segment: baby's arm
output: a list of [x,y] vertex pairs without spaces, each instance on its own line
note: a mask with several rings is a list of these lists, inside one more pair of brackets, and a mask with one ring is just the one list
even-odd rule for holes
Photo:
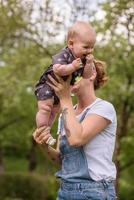
[[81,68],[81,60],[82,59],[79,58],[75,59],[72,63],[68,64],[62,64],[64,65],[60,64],[54,64],[53,67],[54,73],[55,73],[60,76],[64,76],[72,74],[73,72],[80,68]]

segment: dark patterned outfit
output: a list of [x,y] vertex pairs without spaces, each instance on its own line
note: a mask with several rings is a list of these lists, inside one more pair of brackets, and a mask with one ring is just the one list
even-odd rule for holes
[[[53,78],[57,80],[54,74],[53,69],[53,65],[56,64],[66,65],[71,63],[76,59],[69,48],[67,47],[65,47],[57,54],[52,57],[52,63],[48,68],[42,75],[37,83],[35,87],[35,94],[37,98],[37,100],[45,100],[50,98],[54,98],[54,104],[58,104],[59,102],[59,100],[54,91],[46,82],[48,80],[47,75],[50,74]],[[72,73],[72,78],[70,83],[72,86],[75,82],[76,77],[81,76],[82,76],[84,68],[86,61],[86,59],[83,59],[82,61],[83,67],[79,69]],[[68,76],[62,76],[63,80],[67,80]]]

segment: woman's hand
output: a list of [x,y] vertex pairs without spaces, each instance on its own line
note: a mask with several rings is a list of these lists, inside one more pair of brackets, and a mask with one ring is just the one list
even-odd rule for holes
[[38,128],[34,131],[33,136],[34,140],[39,144],[46,144],[47,146],[47,143],[46,143],[49,137],[51,137],[50,131],[50,127],[43,126],[43,127]]
[[71,74],[65,82],[62,78],[55,74],[56,77],[58,81],[56,81],[56,80],[51,77],[53,76],[48,75],[48,80],[49,78],[50,82],[47,81],[47,84],[51,86],[54,90],[57,96],[59,97],[60,101],[64,99],[66,99],[70,98],[70,88]]

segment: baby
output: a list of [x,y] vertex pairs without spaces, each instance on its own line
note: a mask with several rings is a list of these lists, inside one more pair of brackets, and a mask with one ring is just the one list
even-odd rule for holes
[[[72,74],[72,78],[70,84],[72,85],[81,77],[85,78],[89,78],[90,74],[91,65],[93,64],[93,58],[92,54],[94,46],[96,39],[96,35],[95,31],[91,25],[85,22],[80,21],[78,22],[77,22],[69,29],[67,37],[67,47],[63,48],[60,52],[52,57],[52,63],[44,73],[43,73],[35,87],[35,92],[38,102],[38,111],[36,115],[36,119],[37,127],[38,128],[42,126],[47,126],[45,127],[51,126],[53,121],[54,121],[55,115],[59,110],[59,100],[54,91],[45,81],[49,81],[47,77],[49,73],[55,80],[56,78],[55,74],[62,77],[65,81],[66,81],[69,75]],[[47,142],[47,144],[52,145],[55,143],[55,139],[52,138],[54,137],[50,137]]]

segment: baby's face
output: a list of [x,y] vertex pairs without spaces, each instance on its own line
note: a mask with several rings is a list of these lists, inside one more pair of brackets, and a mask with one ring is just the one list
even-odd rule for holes
[[86,57],[88,54],[92,54],[93,52],[94,45],[96,40],[96,36],[95,33],[90,33],[90,35],[82,34],[78,36],[74,39],[72,47],[72,51],[75,57],[80,58],[81,58],[81,59]]

